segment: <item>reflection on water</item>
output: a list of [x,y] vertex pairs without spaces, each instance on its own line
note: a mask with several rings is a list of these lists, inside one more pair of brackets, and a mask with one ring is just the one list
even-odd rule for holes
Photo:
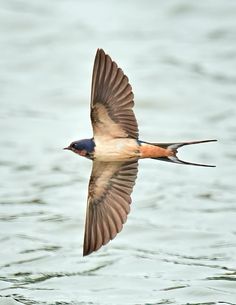
[[[176,0],[169,2],[160,1],[120,2],[102,0],[98,4],[91,1],[3,1],[0,13],[1,46],[0,66],[1,100],[0,121],[1,133],[0,238],[1,243],[0,260],[0,304],[130,304],[236,304],[236,287],[235,174],[235,80],[235,49],[236,3],[220,1],[191,2]],[[90,82],[93,59],[97,47],[101,47],[113,57],[127,74],[134,89],[136,105],[135,111],[140,125],[141,139],[152,141],[173,141],[212,138],[218,138],[219,142],[181,150],[180,157],[185,160],[217,164],[215,169],[185,167],[152,160],[140,161],[139,176],[133,195],[132,211],[122,233],[113,241],[98,252],[86,258],[82,258],[82,244],[88,181],[91,168],[91,162],[67,153],[61,149],[73,140],[90,136],[89,106]]]

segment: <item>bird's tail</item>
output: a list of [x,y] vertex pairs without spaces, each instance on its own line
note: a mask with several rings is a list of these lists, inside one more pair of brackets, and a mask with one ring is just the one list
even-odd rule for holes
[[156,159],[158,160],[171,162],[180,164],[184,164],[198,166],[211,167],[215,167],[215,165],[211,165],[195,163],[185,161],[181,160],[177,157],[178,148],[188,145],[204,143],[218,141],[216,140],[204,140],[200,141],[183,142],[175,143],[147,143],[149,144],[160,147],[169,151],[168,155],[161,157],[152,157],[152,159]]

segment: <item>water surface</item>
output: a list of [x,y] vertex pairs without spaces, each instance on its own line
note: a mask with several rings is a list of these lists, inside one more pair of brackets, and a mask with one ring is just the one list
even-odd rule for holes
[[[232,1],[122,1],[58,1],[2,0],[0,14],[0,104],[1,153],[0,158],[1,181],[0,188],[0,288],[1,304],[12,304],[17,301],[27,304],[64,304],[141,305],[168,304],[236,304],[236,257],[235,154],[236,128],[235,120],[236,82],[236,3]],[[135,94],[135,110],[140,127],[140,138],[149,141],[172,141],[217,138],[220,142],[182,149],[180,156],[189,161],[203,162],[218,165],[215,169],[180,166],[152,160],[140,161],[139,175],[133,194],[132,211],[122,232],[108,245],[89,257],[82,258],[82,246],[88,182],[91,168],[91,162],[61,150],[72,141],[92,135],[89,118],[89,105],[91,74],[95,52],[98,47],[104,48],[128,75]]]

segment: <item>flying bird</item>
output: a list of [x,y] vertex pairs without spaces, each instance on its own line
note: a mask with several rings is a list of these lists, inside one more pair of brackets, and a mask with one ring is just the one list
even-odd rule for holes
[[135,182],[137,176],[139,159],[148,158],[182,164],[211,167],[215,167],[212,165],[200,164],[183,161],[177,157],[177,149],[183,146],[187,145],[217,141],[215,140],[207,140],[186,142],[170,143],[151,143],[140,140],[139,137],[138,125],[134,113],[132,109],[134,105],[134,96],[128,78],[112,59],[102,49],[98,49],[95,58],[93,70],[91,95],[90,112],[91,120],[93,131],[93,137],[89,139],[84,139],[72,142],[68,147],[64,148],[93,161],[92,171],[89,183],[84,237],[83,254],[85,256],[97,250],[114,238],[122,229],[123,225],[126,221],[130,209],[131,199],[131,195]]

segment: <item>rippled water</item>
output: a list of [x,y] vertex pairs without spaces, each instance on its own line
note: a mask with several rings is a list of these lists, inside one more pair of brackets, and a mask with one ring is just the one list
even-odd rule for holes
[[[63,0],[57,1],[1,0],[0,19],[0,115],[1,141],[0,168],[1,172],[0,195],[0,304],[68,304],[149,304],[236,304],[236,227],[235,154],[236,128],[235,118],[236,86],[236,1],[153,1],[83,1]],[[61,150],[73,140],[91,136],[89,116],[89,103],[92,66],[95,52],[98,47],[104,48],[129,76],[135,95],[136,105],[135,109],[140,128],[140,138],[149,141],[168,141],[217,138],[219,142],[183,149],[180,155],[183,159],[217,165],[215,169],[181,166],[150,160],[140,161],[138,179],[133,194],[132,211],[122,232],[108,245],[89,257],[82,258],[82,245],[88,181],[92,162]]]

